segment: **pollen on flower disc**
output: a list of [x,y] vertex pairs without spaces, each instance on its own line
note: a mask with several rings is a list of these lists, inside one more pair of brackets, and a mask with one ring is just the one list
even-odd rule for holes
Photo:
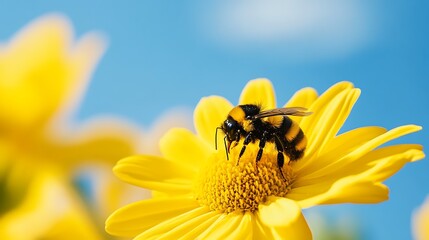
[[201,205],[208,206],[211,210],[228,213],[239,211],[253,212],[257,210],[260,203],[264,203],[269,196],[285,197],[289,190],[293,177],[292,168],[288,165],[286,161],[282,169],[283,177],[277,164],[277,152],[272,144],[267,144],[264,149],[264,153],[260,161],[256,163],[256,155],[258,148],[256,143],[252,143],[247,146],[245,154],[240,159],[237,165],[238,155],[243,144],[239,144],[230,151],[229,160],[226,159],[226,153],[221,150],[213,154],[209,159],[205,167],[201,172],[198,180],[195,186],[195,191],[197,198]]

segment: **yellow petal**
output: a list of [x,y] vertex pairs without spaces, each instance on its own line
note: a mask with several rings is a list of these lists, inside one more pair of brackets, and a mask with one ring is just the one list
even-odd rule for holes
[[422,146],[418,144],[397,144],[399,145],[394,145],[375,149],[362,157],[363,160],[358,160],[373,165],[379,161],[383,161],[383,159],[389,156],[391,156],[399,154],[405,154],[407,151],[412,150],[416,150],[418,151],[413,151],[413,153],[410,157],[410,162],[412,162],[417,161],[422,159],[426,156],[425,155],[423,151],[423,146]]
[[249,81],[242,91],[241,96],[240,94],[239,104],[254,104],[262,106],[262,109],[272,109],[276,107],[276,101],[275,96],[274,89],[271,83],[268,79],[261,78]]
[[[302,176],[306,176],[319,170],[334,162],[336,159],[340,159],[355,150],[362,145],[367,142],[387,132],[387,130],[383,128],[374,126],[370,126],[368,127],[364,127],[351,130],[338,136],[331,140],[329,144],[322,150],[318,156],[310,156],[295,163],[294,168],[297,175]],[[335,159],[332,157],[335,156]]]
[[310,155],[314,154],[319,151],[323,151],[325,145],[332,139],[333,139],[340,129],[347,118],[350,112],[360,93],[360,91],[356,89],[346,90],[342,92],[335,96],[332,100],[325,108],[324,112],[315,116],[319,117],[317,119],[313,119],[314,123],[311,130],[306,130],[305,133],[308,139],[308,144],[306,154],[312,156]]
[[272,226],[285,226],[290,224],[299,218],[301,213],[301,209],[298,204],[294,201],[289,199],[284,198],[270,197],[265,204],[260,204],[259,209],[260,217],[263,223]]
[[[377,164],[377,162],[393,157],[402,158],[400,157],[409,158],[409,162],[423,158],[424,156],[421,145],[413,144],[402,144],[400,145],[395,145],[376,149],[363,156],[360,158],[349,161],[345,164],[330,165],[330,168],[335,168],[326,173],[321,172],[317,175],[310,175],[297,177],[294,186],[296,188],[309,185],[318,185],[321,192],[325,189],[320,186],[321,182],[327,187],[339,179],[345,177],[358,174],[368,170]],[[414,150],[412,155],[408,155],[407,151]]]
[[164,239],[198,239],[198,236],[203,232],[214,222],[218,219],[221,214],[213,211],[208,211],[194,218],[179,225],[173,226],[175,228],[169,229],[164,227],[166,226],[161,227],[165,233],[158,236]]
[[303,207],[307,207],[322,204],[345,203],[375,203],[383,201],[388,198],[388,188],[380,183],[391,176],[404,166],[408,162],[415,159],[416,155],[422,157],[422,150],[411,149],[403,153],[385,157],[385,158],[375,161],[374,165],[365,171],[355,174],[349,175],[340,179],[336,176],[330,176],[334,179],[339,179],[339,180],[330,185],[329,181],[323,182],[323,181],[319,184],[310,184],[304,187],[294,187],[286,197],[296,200],[303,199],[298,203]]
[[349,90],[353,88],[353,84],[349,82],[339,82],[331,87],[327,90],[318,98],[312,104],[309,109],[312,113],[311,115],[306,117],[302,119],[300,126],[306,132],[313,132],[314,126],[317,122],[317,120],[321,118],[324,114],[325,109],[334,98],[339,94],[344,91]]
[[[195,218],[199,218],[203,215],[203,219],[208,217],[210,220],[211,214],[206,214],[210,211],[205,207],[199,207],[194,209],[160,223],[147,230],[136,237],[135,240],[152,239],[152,238],[159,239],[170,239],[163,236],[175,228],[184,224],[185,226],[187,222],[192,222]],[[171,204],[176,204],[175,202]],[[176,239],[175,237],[171,239]]]
[[185,166],[172,161],[169,161],[159,157],[142,155],[140,156],[133,156],[120,160],[113,169],[116,176],[127,183],[157,191],[178,194],[186,194],[192,192],[192,179],[195,173]]
[[70,83],[66,90],[67,90],[64,94],[64,101],[63,101],[55,116],[57,121],[63,122],[71,118],[74,111],[79,105],[82,100],[88,84],[95,69],[95,67],[101,59],[106,48],[106,44],[105,41],[100,34],[94,33],[87,33],[74,45],[69,57],[70,79]]
[[[3,49],[0,58],[0,94],[3,98],[0,102],[0,119],[14,119],[9,122],[2,121],[2,124],[15,124],[9,127],[14,129],[19,128],[29,129],[46,120],[58,103],[64,91],[62,87],[64,83],[65,67],[65,61],[61,62],[69,43],[71,32],[68,22],[64,19],[58,16],[52,17],[42,18],[35,21],[25,28],[12,40],[7,49]],[[57,75],[57,81],[53,81],[54,75]],[[52,92],[53,88],[59,88]],[[49,66],[53,69],[48,71]],[[48,83],[52,81],[52,86]]]
[[178,196],[180,197],[159,198],[155,198],[141,201],[130,204],[114,212],[106,221],[106,231],[110,234],[120,236],[132,237],[160,224],[165,221],[190,211],[193,209],[198,207],[198,203],[191,197],[187,196]]
[[200,235],[198,239],[252,239],[252,215],[249,213],[231,213],[226,215],[222,218],[217,221],[213,224],[201,235]]
[[176,107],[164,113],[156,118],[153,122],[155,123],[150,127],[149,131],[145,131],[145,133],[141,142],[142,149],[139,151],[143,151],[147,154],[161,156],[160,143],[159,143],[162,138],[170,129],[177,128],[194,129],[194,124],[192,118],[192,114],[193,110],[186,108],[180,107]]
[[[334,85],[326,91],[318,98],[313,103],[308,110],[313,113],[312,114],[301,119],[300,126],[308,140],[308,145],[304,157],[307,161],[301,161],[297,164],[296,169],[299,169],[306,166],[310,166],[318,157],[318,151],[323,151],[323,148],[319,145],[325,143],[330,140],[326,134],[331,134],[336,133],[338,129],[330,129],[327,127],[335,122],[337,128],[341,127],[342,123],[348,114],[347,111],[349,108],[344,108],[341,104],[346,102],[352,102],[353,98],[357,98],[358,90],[354,90],[352,84],[348,82],[341,82]],[[344,112],[340,117],[336,115],[335,111]],[[350,101],[346,100],[350,98]]]
[[356,148],[349,153],[339,158],[338,159],[336,155],[330,158],[330,163],[325,165],[314,171],[308,173],[304,178],[315,178],[321,176],[327,176],[334,173],[338,171],[343,167],[345,167],[351,162],[355,161],[371,151],[377,147],[387,142],[400,137],[407,134],[415,132],[421,130],[421,127],[413,125],[407,125],[405,126],[398,127],[389,131],[370,140]]
[[270,197],[266,204],[260,204],[258,217],[260,218],[261,222],[265,224],[271,231],[275,239],[312,239],[312,235],[307,223],[303,215],[302,215],[300,206],[294,201],[286,198]]
[[308,193],[305,193],[306,191],[311,192],[319,191],[321,190],[316,188],[321,186],[320,185],[303,187],[290,192],[287,197],[295,200],[304,199],[298,203],[302,208],[306,208],[318,205],[327,204],[350,203],[378,203],[387,200],[389,191],[387,187],[383,184],[365,180],[357,179],[353,177],[348,177],[335,182],[328,191],[324,193],[311,198],[307,198]]
[[208,157],[213,150],[211,147],[187,129],[178,128],[174,128],[169,131],[164,135],[160,141],[160,149],[163,156],[167,159],[184,165],[196,172],[198,171],[201,165]]
[[428,225],[429,227],[429,197],[427,197],[425,201],[422,206],[421,206],[415,211],[414,212],[412,218],[412,227],[414,239],[419,240],[425,240],[429,239],[429,230]]
[[314,102],[317,99],[318,95],[315,89],[309,87],[305,88],[304,88],[297,91],[285,105],[285,107],[300,107],[309,108]]
[[198,136],[202,137],[210,146],[214,146],[215,142],[215,136],[216,130],[225,120],[229,112],[233,107],[231,103],[223,97],[215,96],[211,96],[202,98],[197,105],[194,111],[194,122],[196,131]]
[[341,134],[333,138],[320,154],[323,155],[335,154],[341,156],[351,152],[358,147],[366,142],[387,132],[388,131],[384,128],[376,126],[369,126],[357,128]]
[[[101,55],[103,43],[99,38],[93,37],[86,39],[75,49],[71,48],[72,31],[69,22],[60,15],[48,15],[36,20],[23,29],[0,54],[0,94],[3,98],[0,102],[0,118],[10,131],[16,131],[10,134],[23,134],[36,131],[48,124],[63,104],[68,104],[70,98],[83,87],[90,71]],[[88,51],[88,44],[92,48]],[[77,63],[73,61],[82,61]]]
[[29,187],[29,190],[23,202],[16,208],[3,215],[0,219],[0,239],[64,239],[102,239],[90,218],[86,214],[85,210],[78,198],[67,186],[57,174],[46,171],[38,174]]
[[34,143],[32,151],[32,155],[43,156],[43,158],[48,160],[53,159],[58,159],[58,164],[70,168],[83,163],[96,162],[113,165],[120,159],[131,155],[136,154],[140,138],[139,129],[124,121],[105,118],[101,118],[91,120],[75,129],[67,130],[64,126],[55,133],[47,138]]
[[253,235],[253,239],[275,239],[273,234],[272,233],[272,228],[267,226],[265,223],[261,222],[260,216],[259,218],[258,215],[260,214],[255,214],[253,218],[253,230],[252,228]]
[[[349,162],[345,165],[335,170],[330,171],[330,173],[323,174],[323,170],[317,177],[311,178],[307,176],[303,177],[297,177],[292,189],[289,193],[288,197],[295,200],[304,200],[325,193],[340,179],[346,178],[350,176],[356,176],[360,174],[368,174],[360,178],[370,181],[366,184],[370,185],[374,182],[380,182],[386,179],[402,167],[407,162],[414,161],[424,157],[421,145],[404,144],[386,147],[375,150],[362,157]],[[375,169],[379,169],[381,167],[386,170],[378,170],[380,173],[374,173]],[[361,197],[366,197],[364,193]],[[380,199],[388,197],[386,196]]]
[[[301,107],[309,109],[316,99],[317,99],[318,95],[315,89],[307,87],[308,88],[305,88],[301,89],[294,94],[291,98],[284,106],[285,107]],[[292,119],[298,123],[300,123],[303,118],[304,117],[300,117],[288,116]]]
[[354,151],[350,153],[347,157],[356,159],[357,158],[362,156],[371,150],[387,142],[405,135],[415,132],[419,131],[422,129],[420,126],[412,125],[404,125],[406,126],[401,126],[393,129],[382,135],[373,139],[362,145]]
[[424,154],[421,150],[413,149],[408,150],[403,152],[403,153],[383,158],[379,160],[374,163],[374,167],[367,171],[366,175],[366,179],[371,180],[375,182],[380,182],[384,181],[400,170],[406,163],[420,159],[424,158]]
[[222,219],[223,215],[216,212],[211,211],[207,213],[206,212],[207,218],[204,214],[204,219],[195,219],[192,224],[194,225],[192,229],[190,229],[181,236],[184,239],[200,239],[199,236],[211,226],[220,219]]

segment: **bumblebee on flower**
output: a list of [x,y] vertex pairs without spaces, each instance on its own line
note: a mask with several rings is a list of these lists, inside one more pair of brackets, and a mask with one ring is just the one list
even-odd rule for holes
[[[262,111],[260,106],[253,104],[246,104],[235,107],[230,111],[226,120],[216,130],[220,129],[225,133],[224,141],[228,156],[232,142],[236,146],[242,137],[244,138],[241,150],[237,160],[237,163],[245,151],[249,143],[259,140],[259,149],[256,158],[256,162],[259,162],[262,156],[266,142],[274,142],[277,150],[277,163],[282,177],[286,180],[281,169],[284,164],[284,154],[286,154],[289,163],[300,159],[303,155],[307,144],[307,140],[303,132],[295,121],[291,120],[287,115],[304,116],[311,114],[303,108],[295,107],[273,109]],[[216,132],[215,147],[217,150],[217,130]]]
[[[238,119],[231,111],[235,106],[222,97],[214,96],[203,98],[194,111],[195,134],[185,129],[173,129],[164,136],[160,143],[163,158],[145,155],[128,157],[118,162],[113,171],[123,181],[157,192],[156,197],[131,204],[116,211],[106,220],[106,230],[113,235],[133,237],[137,239],[159,238],[208,239],[219,239],[227,237],[231,239],[311,239],[311,232],[300,210],[322,204],[347,203],[377,203],[388,199],[388,189],[382,182],[391,176],[407,163],[424,158],[421,146],[416,144],[403,144],[384,147],[379,146],[393,139],[420,130],[420,126],[410,125],[402,126],[388,131],[380,127],[362,127],[337,135],[350,112],[360,93],[350,82],[341,82],[333,86],[319,97],[313,88],[300,89],[281,109],[296,107],[294,113],[301,112],[302,107],[313,113],[305,117],[272,114],[272,109],[277,109],[273,87],[267,79],[256,79],[247,84],[240,97],[239,106],[261,104],[265,108],[257,113],[255,119],[266,118],[264,121],[290,122],[290,127],[280,127],[272,122],[271,125],[283,130],[280,135],[278,131],[264,131],[271,135],[239,131],[241,135],[226,135],[227,155],[222,147],[216,150],[213,138],[216,130],[229,117]],[[306,137],[289,146],[300,133]],[[302,151],[298,158],[293,158],[293,149]],[[218,134],[217,141],[222,142],[225,137]],[[293,161],[281,161],[283,156]]]

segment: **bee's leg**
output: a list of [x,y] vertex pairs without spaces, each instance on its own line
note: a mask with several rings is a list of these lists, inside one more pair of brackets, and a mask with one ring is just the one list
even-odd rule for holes
[[239,154],[238,160],[237,162],[237,166],[241,157],[244,153],[248,144],[252,141],[252,132],[249,132],[246,136],[243,142],[243,146]]
[[226,155],[227,160],[229,160],[229,148],[230,144],[228,143],[227,142],[228,138],[227,140],[227,135],[225,135],[224,139],[224,143]]
[[261,157],[262,157],[263,149],[265,146],[267,139],[268,132],[266,131],[264,131],[260,140],[259,144],[259,148],[256,159],[256,162],[260,161]]
[[277,158],[277,162],[279,170],[284,181],[286,181],[286,179],[283,174],[282,168],[284,164],[284,154],[283,152],[284,148],[282,143],[278,137],[279,136],[275,136],[275,144],[278,151]]
[[284,156],[283,152],[278,152],[277,157],[277,161],[279,170],[284,181],[286,181],[286,179],[283,173],[282,168],[284,164]]

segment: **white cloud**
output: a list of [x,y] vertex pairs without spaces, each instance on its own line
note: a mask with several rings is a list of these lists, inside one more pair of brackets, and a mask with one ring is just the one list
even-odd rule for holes
[[204,19],[204,28],[207,34],[218,43],[238,49],[259,49],[265,51],[272,49],[280,50],[281,54],[297,55],[311,57],[322,58],[340,56],[355,51],[368,43],[373,34],[373,23],[370,12],[363,1],[354,0],[235,0],[222,0],[214,3],[209,7],[204,8],[201,13]]

